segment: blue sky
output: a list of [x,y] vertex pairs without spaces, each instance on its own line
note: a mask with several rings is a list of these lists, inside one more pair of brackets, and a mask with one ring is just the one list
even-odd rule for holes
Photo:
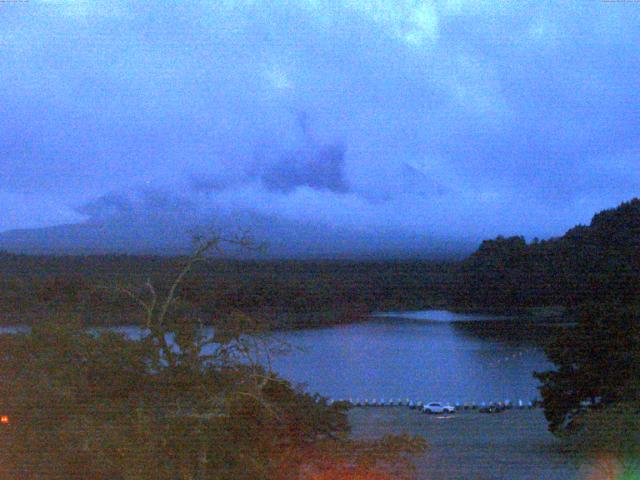
[[580,2],[433,0],[337,0],[144,2],[121,0],[33,0],[0,5],[0,231],[75,223],[117,223],[121,219],[180,218],[227,227],[256,217],[285,227],[294,243],[298,224],[339,232],[342,240],[366,243],[382,231],[392,232],[399,248],[418,237],[435,243],[472,242],[499,235],[556,236],[577,223],[587,223],[595,212],[638,195],[640,183],[640,4],[633,2]]

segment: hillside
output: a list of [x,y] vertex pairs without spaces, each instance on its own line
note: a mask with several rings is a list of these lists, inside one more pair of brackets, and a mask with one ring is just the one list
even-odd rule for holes
[[569,230],[561,237],[527,244],[523,237],[502,237],[484,241],[476,252],[460,264],[459,271],[460,275],[458,288],[452,294],[453,303],[465,306],[500,310],[543,305],[561,305],[570,306],[589,301],[636,302],[640,293],[640,199],[636,198],[615,208],[596,213],[588,226],[579,225]]

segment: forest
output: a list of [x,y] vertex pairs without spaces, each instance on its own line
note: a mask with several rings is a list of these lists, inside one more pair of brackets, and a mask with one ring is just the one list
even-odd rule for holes
[[[260,316],[275,328],[296,328],[359,321],[373,311],[445,308],[455,310],[518,313],[534,307],[562,306],[570,311],[585,302],[637,303],[640,287],[640,199],[634,199],[615,208],[595,214],[589,226],[576,226],[560,237],[527,243],[522,235],[483,241],[476,252],[462,262],[403,261],[289,260],[240,260],[213,258],[199,265],[181,287],[181,298],[205,318],[240,310]],[[30,323],[57,311],[73,312],[92,325],[136,323],[137,306],[118,289],[138,289],[149,279],[161,290],[167,286],[184,261],[181,257],[118,255],[63,256],[32,256],[2,252],[0,256],[0,320],[4,325]]]
[[[365,318],[369,312],[378,310],[427,308],[436,305],[444,305],[447,286],[451,278],[451,265],[428,262],[371,262],[282,260],[256,261],[210,259],[197,266],[181,287],[181,297],[205,318],[241,310],[261,317],[276,328],[293,328],[358,321]],[[127,295],[123,295],[118,288],[137,289],[149,279],[161,290],[166,288],[185,260],[181,257],[114,255],[70,256],[35,256],[4,253],[0,255],[0,317],[3,324],[29,323],[46,317],[53,311],[72,311],[81,316],[87,324],[96,325],[136,323],[137,308]]]
[[573,308],[585,302],[614,302],[626,304],[637,303],[640,293],[640,199],[636,198],[617,207],[597,213],[588,226],[579,225],[569,230],[562,237],[527,243],[522,236],[502,237],[484,241],[476,252],[460,264],[457,269],[456,286],[449,299],[455,305],[483,309],[510,311],[534,306],[557,305]]

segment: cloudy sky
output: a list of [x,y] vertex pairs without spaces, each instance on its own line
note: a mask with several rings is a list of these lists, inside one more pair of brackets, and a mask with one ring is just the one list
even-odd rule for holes
[[137,224],[153,219],[248,224],[255,218],[265,228],[271,225],[293,245],[300,227],[311,237],[314,230],[334,233],[324,250],[349,250],[349,242],[380,247],[383,238],[392,238],[396,249],[409,248],[418,241],[454,245],[470,244],[501,234],[543,238],[561,234],[576,223],[588,223],[593,213],[638,195],[640,188],[640,3],[585,0],[575,2],[447,0],[229,0],[144,2],[124,0],[31,0],[0,3],[0,231],[78,223],[112,225],[124,219]]

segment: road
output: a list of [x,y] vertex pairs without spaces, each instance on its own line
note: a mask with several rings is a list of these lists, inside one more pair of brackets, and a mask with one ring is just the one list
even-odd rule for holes
[[428,415],[403,407],[353,408],[349,414],[354,436],[358,438],[373,438],[388,434],[399,434],[403,433],[423,435],[429,443],[429,449],[415,460],[418,472],[417,479],[424,480],[568,480],[581,479],[598,480],[610,478],[602,472],[587,471],[586,467],[579,468],[576,461],[562,449],[559,441],[547,431],[545,419],[541,410],[511,410],[497,414],[482,414],[475,412],[464,412],[451,415]]

